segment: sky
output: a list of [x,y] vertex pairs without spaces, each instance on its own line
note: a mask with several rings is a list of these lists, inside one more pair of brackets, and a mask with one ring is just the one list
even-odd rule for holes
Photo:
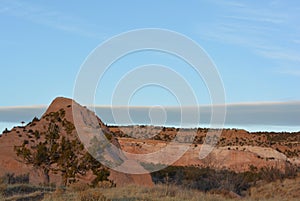
[[[255,130],[265,129],[288,130],[300,130],[299,114],[300,102],[300,2],[291,0],[241,1],[201,0],[195,1],[159,0],[143,1],[64,1],[0,0],[0,70],[1,74],[0,85],[0,130],[18,124],[22,118],[29,120],[28,114],[40,116],[43,111],[38,109],[47,107],[56,96],[72,97],[75,83],[81,66],[87,57],[97,46],[115,35],[137,29],[150,28],[168,29],[183,34],[200,45],[214,63],[222,80],[226,97],[225,103],[231,107],[235,106],[236,110],[229,109],[228,125]],[[167,66],[185,78],[195,93],[200,105],[211,104],[210,93],[200,76],[195,75],[188,64],[171,55],[149,51],[143,51],[125,57],[114,63],[99,83],[95,95],[95,104],[102,106],[110,105],[114,89],[122,77],[138,66],[155,63]],[[176,96],[164,88],[154,85],[142,87],[133,94],[128,104],[132,106],[151,106],[155,105],[178,106]],[[264,118],[259,125],[250,119],[259,119]],[[274,116],[282,113],[281,123]],[[119,101],[116,105],[122,105],[125,101]],[[32,110],[24,112],[24,108],[32,108]],[[244,119],[243,123],[232,119]],[[253,112],[258,108],[260,112]],[[258,107],[253,109],[253,105]]]

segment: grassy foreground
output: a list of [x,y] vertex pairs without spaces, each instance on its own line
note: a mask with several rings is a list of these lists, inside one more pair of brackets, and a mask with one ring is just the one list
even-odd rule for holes
[[105,189],[101,188],[69,189],[64,192],[57,191],[51,194],[45,196],[44,201],[106,201],[110,200],[115,201],[182,201],[231,201],[236,200],[255,201],[259,200],[264,201],[299,201],[299,189],[300,185],[297,185],[300,180],[286,181],[284,184],[277,182],[252,189],[252,194],[244,198],[239,198],[234,195],[227,192],[206,193],[195,190],[183,189],[175,186],[159,185],[152,187],[143,187],[131,186],[115,188],[107,188]]
[[296,201],[300,200],[300,178],[299,176],[293,179],[278,180],[270,183],[262,183],[250,188],[246,196],[244,197],[240,197],[235,193],[223,190],[212,190],[207,193],[197,190],[189,189],[173,185],[160,184],[153,187],[129,186],[123,187],[101,188],[92,188],[85,184],[76,184],[66,188],[58,188],[37,186],[26,184],[1,185],[0,188],[1,192],[0,197],[0,201],[82,201],[139,201],[137,200],[145,201],[232,201],[236,200],[253,201]]

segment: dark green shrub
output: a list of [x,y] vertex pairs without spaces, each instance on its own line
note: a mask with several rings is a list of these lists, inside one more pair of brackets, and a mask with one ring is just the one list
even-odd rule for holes
[[[262,180],[264,181],[271,182],[279,179],[281,180],[285,178],[296,178],[298,169],[287,162],[285,172],[283,172],[278,169],[274,167],[265,167],[259,170],[255,167],[251,166],[249,171],[241,173],[237,173],[229,170],[216,170],[208,168],[192,167],[170,166],[166,168],[156,172],[152,172],[151,174],[153,182],[157,184],[159,183],[170,184],[178,185],[184,188],[188,188],[197,189],[203,191],[210,191],[214,189],[223,189],[228,191],[232,191],[240,195],[252,186],[258,181]],[[143,167],[152,167],[153,165],[145,165],[144,163]]]
[[35,131],[34,134],[34,135],[36,139],[40,139],[40,135],[39,131]]
[[5,130],[4,129],[3,134],[9,133],[10,132],[6,127]]
[[29,174],[24,174],[15,176],[15,174],[13,173],[6,173],[5,175],[1,177],[1,183],[10,184],[28,184],[29,182]]

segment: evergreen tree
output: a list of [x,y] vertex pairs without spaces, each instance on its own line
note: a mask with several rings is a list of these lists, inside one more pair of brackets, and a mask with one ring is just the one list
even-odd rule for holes
[[24,141],[22,145],[20,146],[15,146],[15,150],[18,156],[22,157],[24,162],[28,164],[32,164],[33,166],[42,170],[43,172],[44,179],[44,183],[48,185],[50,181],[49,175],[49,171],[53,170],[51,165],[57,162],[59,158],[58,149],[59,145],[57,141],[59,138],[59,128],[56,124],[52,123],[50,123],[48,129],[45,134],[45,140],[44,142],[40,142],[35,146],[30,147],[29,149],[27,144],[29,144]]

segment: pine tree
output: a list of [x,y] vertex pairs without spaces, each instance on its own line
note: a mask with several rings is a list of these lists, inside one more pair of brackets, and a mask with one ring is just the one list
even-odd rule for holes
[[28,143],[25,142],[25,139],[21,146],[15,146],[15,150],[18,156],[20,156],[26,164],[31,164],[35,167],[42,170],[44,178],[44,182],[47,186],[50,182],[49,173],[52,169],[52,164],[56,163],[57,162],[59,158],[58,149],[59,145],[57,141],[59,138],[59,128],[56,124],[52,123],[50,123],[48,129],[45,134],[45,140],[44,142],[40,142],[35,146],[30,147],[32,148],[28,148]]

